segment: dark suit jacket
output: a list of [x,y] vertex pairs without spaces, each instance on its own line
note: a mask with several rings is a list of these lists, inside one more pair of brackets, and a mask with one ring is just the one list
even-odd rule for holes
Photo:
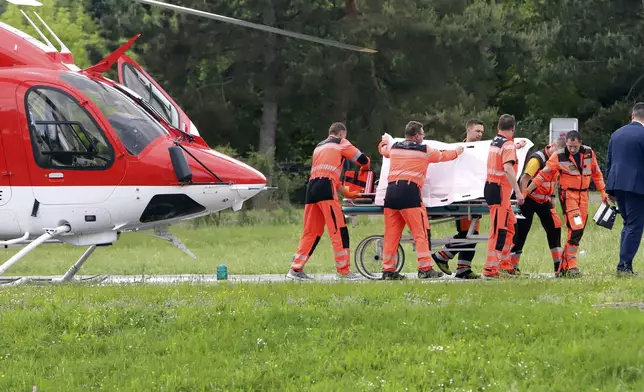
[[628,191],[644,195],[644,125],[634,121],[614,131],[610,139],[606,163],[606,190],[608,194],[613,195],[614,190]]

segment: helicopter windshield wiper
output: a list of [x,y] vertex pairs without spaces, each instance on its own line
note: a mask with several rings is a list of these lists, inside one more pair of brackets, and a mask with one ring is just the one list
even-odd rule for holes
[[129,91],[122,88],[117,84],[114,87],[129,97],[141,106],[145,110],[155,118],[160,121],[167,125],[173,129],[183,134],[187,138],[189,142],[194,142],[194,136],[176,127],[167,121],[165,117],[158,112],[154,107],[141,97],[130,94]]

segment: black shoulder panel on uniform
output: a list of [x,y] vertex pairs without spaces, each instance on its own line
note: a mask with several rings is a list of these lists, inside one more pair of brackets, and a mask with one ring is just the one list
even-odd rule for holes
[[342,140],[343,139],[335,137],[331,137],[319,143],[318,146],[321,146],[328,143],[333,143],[340,144]]
[[500,135],[496,135],[493,139],[491,143],[491,146],[493,146],[501,148],[508,140],[508,139]]
[[392,147],[392,149],[398,149],[411,150],[416,151],[427,152],[427,145],[422,144],[412,141],[407,140],[400,142],[396,142]]

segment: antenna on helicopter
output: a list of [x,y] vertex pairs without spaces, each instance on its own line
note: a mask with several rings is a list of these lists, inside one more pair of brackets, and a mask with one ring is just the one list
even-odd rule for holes
[[47,46],[55,51],[57,51],[55,47],[52,44],[42,32],[36,25],[21,8],[20,11],[23,15],[36,31],[45,42]]
[[46,27],[50,34],[51,34],[61,47],[60,53],[69,61],[73,64],[73,57],[71,52],[66,46],[53,31],[44,21],[34,10],[33,12],[43,25]]
[[158,6],[193,15],[204,17],[260,30],[297,38],[322,44],[339,48],[368,53],[377,53],[375,49],[364,48],[335,41],[280,29],[264,25],[249,22],[233,18],[185,7],[174,5],[153,0],[135,0],[142,3]]

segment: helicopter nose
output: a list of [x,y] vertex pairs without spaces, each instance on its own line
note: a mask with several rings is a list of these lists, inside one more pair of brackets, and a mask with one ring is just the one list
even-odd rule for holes
[[266,177],[259,171],[245,163],[224,154],[218,152],[214,150],[209,150],[210,154],[214,155],[224,161],[228,163],[222,180],[231,182],[235,184],[252,185],[266,185],[267,181]]

